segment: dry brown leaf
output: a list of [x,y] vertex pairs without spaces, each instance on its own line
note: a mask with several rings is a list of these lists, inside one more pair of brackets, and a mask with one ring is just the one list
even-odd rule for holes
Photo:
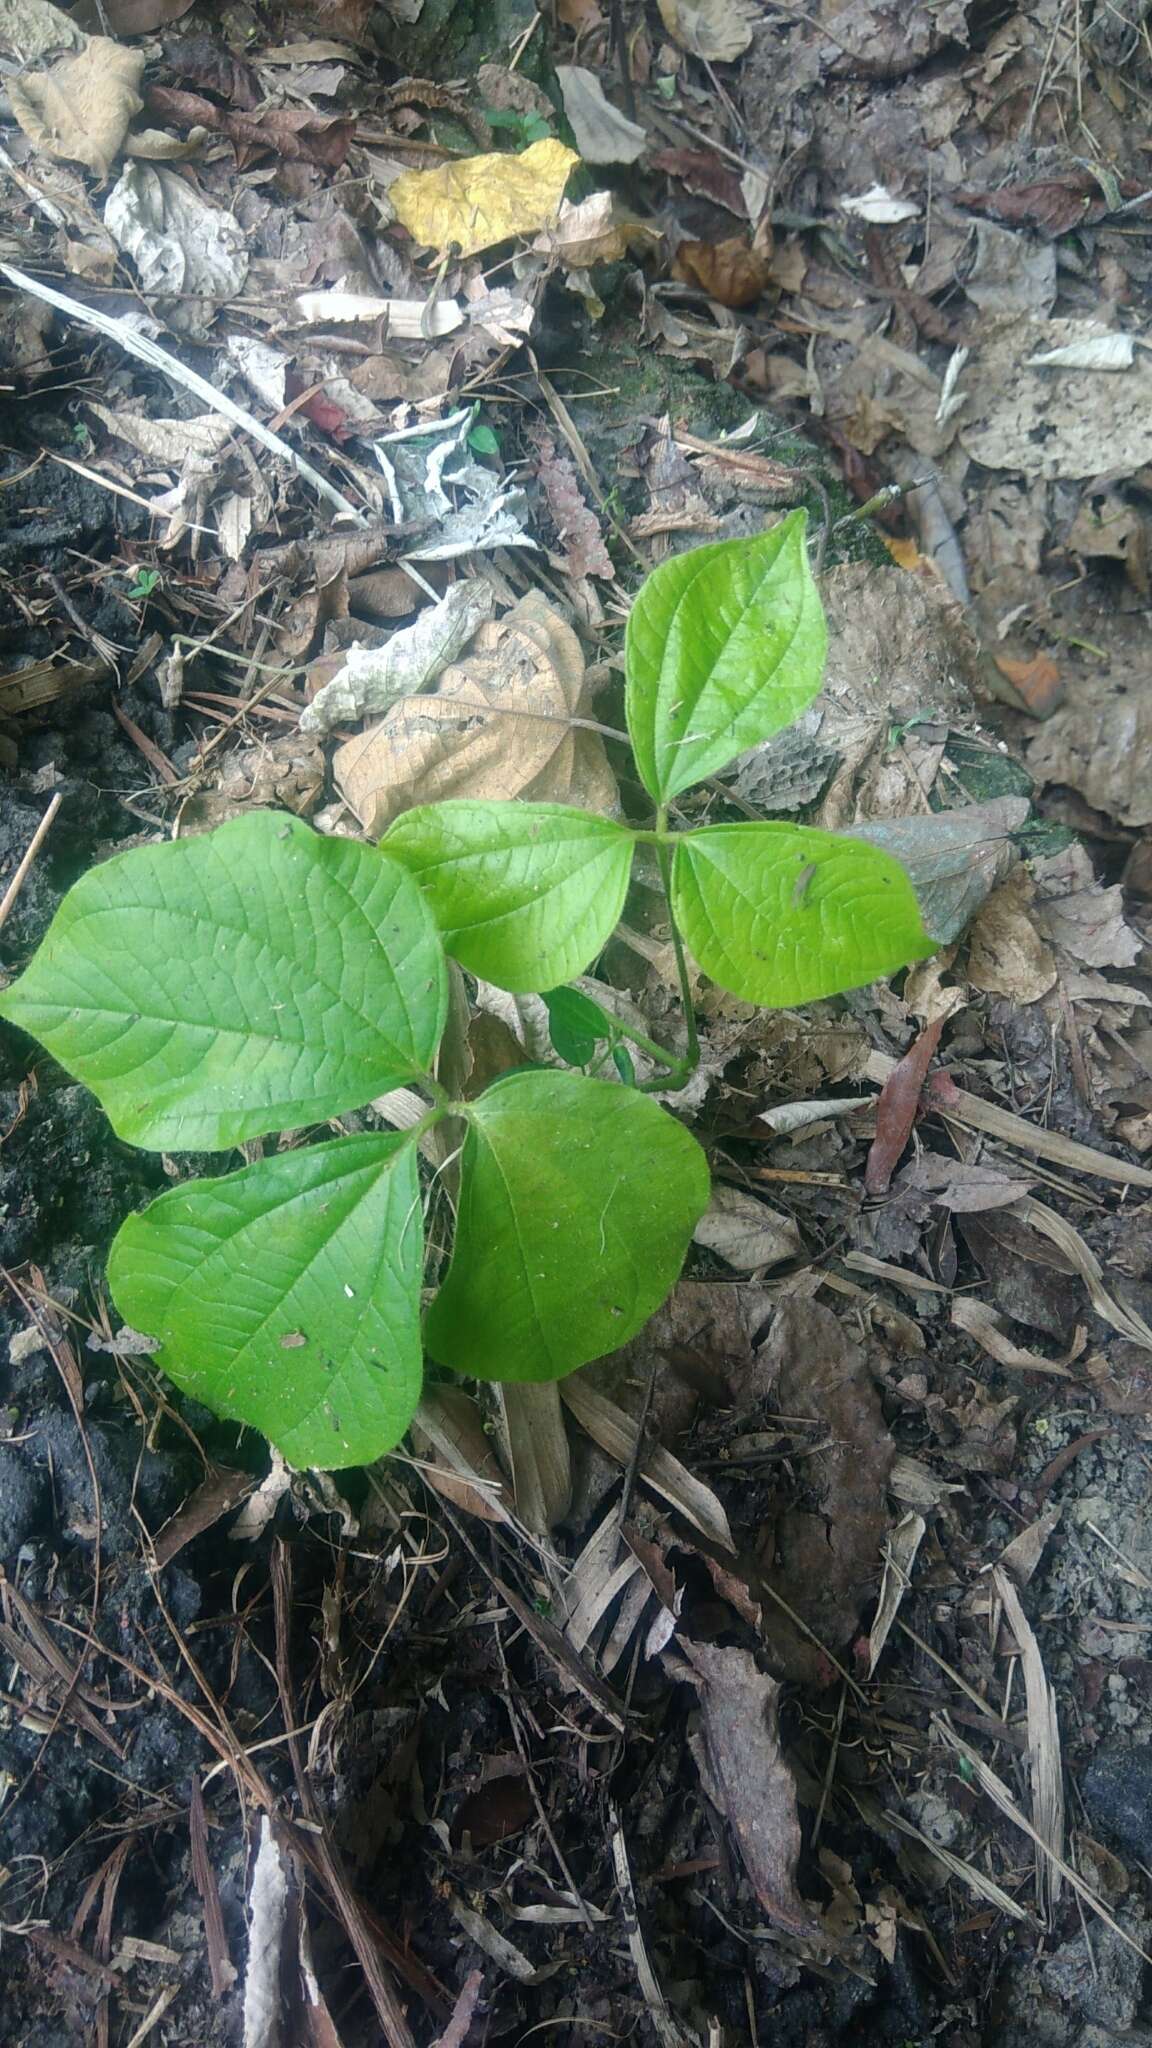
[[1018,1346],[1004,1328],[1002,1319],[990,1305],[973,1296],[958,1296],[952,1304],[951,1319],[953,1326],[973,1338],[988,1355],[1007,1368],[1032,1371],[1056,1376],[1073,1377],[1067,1365]]
[[427,1387],[412,1422],[413,1444],[426,1462],[422,1474],[438,1494],[463,1511],[487,1522],[509,1522],[507,1482],[484,1429],[482,1414],[476,1402],[459,1387]]
[[746,1272],[776,1266],[803,1253],[803,1241],[794,1219],[779,1212],[746,1191],[719,1183],[715,1184],[708,1208],[693,1232],[693,1241],[716,1254],[737,1271]]
[[994,657],[995,667],[1010,687],[1013,701],[1034,717],[1046,718],[1061,702],[1064,694],[1064,683],[1061,670],[1048,655],[1038,654],[1028,659],[1017,659],[999,655]]
[[753,33],[753,16],[740,0],[658,0],[660,16],[667,32],[682,49],[709,62],[732,62],[749,48]]
[[560,65],[555,72],[561,89],[565,113],[584,162],[595,164],[635,162],[644,151],[648,138],[644,128],[628,118],[609,101],[596,74],[581,65]]
[[693,239],[681,242],[676,251],[672,268],[673,276],[680,281],[698,286],[721,305],[731,308],[751,306],[771,284],[771,260],[753,248],[743,236],[734,236],[716,243]]
[[466,660],[444,672],[437,694],[412,697],[395,706],[380,723],[339,749],[332,763],[338,788],[367,831],[379,835],[406,807],[453,797],[533,800],[576,804],[602,813],[615,809],[618,793],[599,734],[573,728],[566,720],[584,714],[584,661],[578,637],[537,592],[529,594],[501,620],[481,628]]
[[968,980],[984,992],[1006,995],[1020,1004],[1034,1003],[1054,986],[1058,975],[1054,958],[1029,914],[1034,899],[1034,885],[1026,867],[1016,868],[1005,882],[988,897],[969,932]]
[[389,201],[401,223],[419,244],[442,251],[454,248],[461,257],[471,255],[517,235],[535,234],[556,221],[567,180],[579,160],[575,152],[553,138],[534,143],[520,155],[492,153],[448,163],[433,170],[404,172],[389,188]]
[[[771,1559],[764,1582],[796,1613],[824,1648],[839,1653],[852,1634],[864,1603],[876,1593],[887,1529],[886,1489],[895,1453],[865,1354],[846,1334],[835,1314],[817,1302],[794,1299],[781,1304],[760,1357],[766,1369],[778,1368],[771,1402],[782,1415],[819,1418],[833,1441],[803,1461],[804,1499],[784,1508],[766,1534],[762,1553]],[[767,1642],[773,1664],[785,1676],[802,1683],[826,1683],[833,1672],[818,1646],[770,1602],[764,1611]]]
[[147,34],[158,28],[173,23],[189,11],[194,0],[102,0],[102,10],[107,26],[118,36],[134,36]]
[[682,1657],[667,1657],[668,1668],[694,1685],[701,1699],[702,1735],[692,1744],[706,1793],[719,1812],[727,1818],[760,1904],[777,1924],[800,1936],[816,1931],[813,1916],[796,1889],[796,1869],[801,1843],[795,1783],[781,1748],[779,1729],[779,1684],[759,1670],[749,1652],[740,1649],[681,1640]]
[[129,49],[105,37],[90,37],[82,54],[65,58],[45,71],[33,71],[8,81],[9,100],[16,120],[35,146],[55,157],[83,164],[103,180],[122,147],[129,123],[143,105],[138,89],[145,66],[145,51]]
[[1011,314],[987,322],[960,382],[971,396],[968,408],[959,415],[958,440],[967,454],[985,467],[1018,471],[1029,477],[1072,479],[1095,477],[1109,471],[1128,476],[1152,457],[1152,363],[1142,351],[1126,370],[1049,366],[1034,360],[1058,349],[1084,347],[1102,338],[1100,323],[1085,319],[1029,320]]
[[660,231],[655,225],[634,218],[623,209],[614,194],[602,190],[575,205],[563,199],[555,224],[536,237],[533,247],[539,254],[559,256],[569,269],[582,270],[597,264],[619,262],[635,247],[650,247],[660,240]]
[[541,1535],[564,1519],[571,1501],[571,1463],[568,1436],[556,1382],[527,1383],[511,1382],[496,1387],[504,1425],[506,1455],[513,1475],[516,1510],[521,1522]]
[[[678,1459],[660,1445],[641,1449],[638,1472],[702,1536],[734,1555],[736,1549],[724,1509],[712,1489],[693,1476]],[[606,1454],[622,1467],[628,1467],[636,1455],[641,1433],[637,1422],[611,1401],[596,1391],[583,1373],[574,1374],[561,1384],[561,1398],[579,1423]]]
[[1056,854],[1034,864],[1032,871],[1036,890],[1036,920],[1043,933],[1061,953],[1086,966],[1095,968],[1132,966],[1141,956],[1141,939],[1124,918],[1124,890],[1120,884],[1106,887],[1097,881],[1090,857],[1081,843],[1075,842]]

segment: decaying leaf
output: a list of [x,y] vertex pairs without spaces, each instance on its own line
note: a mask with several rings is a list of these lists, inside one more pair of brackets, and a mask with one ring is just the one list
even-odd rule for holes
[[366,647],[356,644],[347,649],[343,666],[319,691],[300,717],[301,732],[330,732],[336,725],[383,712],[400,699],[425,691],[461,653],[481,625],[491,616],[495,596],[489,583],[468,578],[453,585],[437,603],[421,611],[413,624],[394,633],[383,647]]
[[865,1191],[872,1196],[884,1193],[908,1141],[919,1107],[929,1065],[939,1043],[943,1020],[938,1018],[922,1031],[885,1080],[877,1107],[876,1134],[869,1152],[865,1173]]
[[227,302],[240,290],[248,274],[249,256],[244,232],[231,214],[211,204],[173,170],[136,161],[126,166],[106,202],[103,220],[121,250],[134,260],[144,291]]
[[748,49],[752,39],[754,18],[742,0],[658,0],[661,19],[669,35],[683,49],[710,62],[732,62]]
[[89,37],[81,54],[64,58],[43,71],[29,71],[8,80],[8,94],[13,114],[34,145],[52,156],[83,164],[103,180],[123,145],[129,124],[143,104],[138,90],[144,71],[145,51],[129,49],[103,36]]
[[389,188],[389,200],[399,220],[418,244],[466,257],[517,235],[535,234],[556,222],[566,183],[579,159],[575,152],[553,138],[533,143],[520,155],[492,153],[447,163],[433,170],[404,172]]
[[571,803],[606,813],[616,808],[616,787],[599,734],[574,728],[568,721],[584,713],[584,661],[576,634],[537,593],[530,593],[501,620],[481,627],[466,662],[445,671],[437,694],[411,697],[394,706],[381,723],[339,749],[333,764],[338,788],[367,831],[376,836],[405,808],[450,797],[515,798]]
[[536,237],[533,247],[540,254],[558,256],[569,269],[584,270],[594,265],[621,261],[634,247],[649,247],[660,240],[660,230],[655,225],[634,218],[621,205],[614,194],[603,190],[576,204],[563,199],[555,223]]
[[197,127],[222,133],[233,143],[238,163],[244,164],[253,156],[269,153],[286,160],[308,162],[337,170],[345,161],[356,124],[345,116],[320,115],[308,109],[273,107],[251,112],[235,108],[222,108],[202,96],[162,86],[151,86],[148,97],[149,111],[185,129]]
[[702,1730],[693,1748],[706,1793],[717,1810],[727,1818],[757,1897],[770,1918],[796,1935],[815,1932],[815,1920],[796,1888],[796,1869],[801,1843],[795,1783],[779,1742],[779,1683],[760,1671],[748,1651],[680,1639],[681,1657],[667,1657],[670,1670],[692,1683],[700,1697]]
[[648,137],[645,129],[629,119],[608,100],[596,73],[578,65],[557,66],[556,74],[564,101],[564,109],[583,161],[594,164],[635,162],[645,149]]
[[716,243],[698,240],[685,240],[678,245],[673,263],[673,275],[680,281],[696,285],[722,306],[738,309],[753,304],[770,285],[771,265],[769,257],[757,250],[743,236],[733,236]]
[[770,1659],[776,1671],[801,1683],[827,1683],[833,1672],[821,1648],[838,1654],[855,1630],[863,1605],[876,1594],[888,1522],[885,1497],[895,1452],[864,1352],[846,1334],[838,1318],[822,1304],[794,1298],[780,1305],[760,1358],[765,1370],[777,1371],[771,1402],[782,1415],[818,1417],[832,1441],[802,1461],[802,1494],[778,1514],[763,1543],[765,1585],[780,1596],[817,1639],[801,1633],[771,1599],[765,1604],[765,1630]]
[[973,395],[959,425],[960,444],[973,459],[987,467],[1016,470],[1029,477],[1057,479],[1092,477],[1112,470],[1127,476],[1152,458],[1152,362],[1144,351],[1124,370],[1101,368],[1107,331],[1092,320],[1023,320],[1013,314],[988,322],[964,373],[964,386]]
[[927,813],[853,825],[852,834],[884,849],[899,861],[911,878],[926,930],[944,946],[959,937],[992,889],[1008,874],[1016,859],[1010,835],[1023,827],[1031,811],[1028,798],[1008,796],[950,811]]
[[616,573],[605,544],[599,522],[584,494],[574,461],[565,451],[559,449],[552,434],[541,426],[529,431],[539,453],[538,477],[564,549],[564,568],[575,578],[593,576],[611,580]]
[[748,1192],[717,1182],[706,1211],[693,1232],[693,1241],[712,1251],[737,1271],[749,1272],[775,1266],[797,1257],[803,1250],[803,1241],[794,1219],[777,1212]]
[[1119,883],[1108,888],[1097,882],[1089,855],[1081,842],[1074,842],[1060,852],[1034,864],[1032,871],[1035,889],[1035,920],[1046,938],[1064,955],[1083,965],[1096,968],[1132,966],[1141,956],[1142,941],[1124,919],[1124,890]]
[[1033,879],[1021,865],[988,898],[974,922],[969,937],[968,977],[974,986],[987,992],[1003,994],[1022,1004],[1035,1002],[1056,984],[1057,968],[1050,948],[1040,934],[1030,913],[1035,893]]

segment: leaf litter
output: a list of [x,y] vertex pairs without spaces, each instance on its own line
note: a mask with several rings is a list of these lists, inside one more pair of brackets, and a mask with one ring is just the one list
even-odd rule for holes
[[[375,1913],[397,1903],[378,1871],[402,1841],[427,1892],[414,1997],[429,2038],[455,2025],[456,1962],[483,1950],[485,1982],[460,2020],[517,1996],[517,2024],[554,2023],[565,1985],[593,2012],[599,1989],[537,1934],[618,1910],[589,1849],[593,1811],[633,1916],[618,1950],[662,2039],[708,2039],[720,1984],[692,1962],[731,1927],[769,1928],[807,1998],[817,1895],[830,1884],[856,1930],[852,1970],[902,1968],[933,1925],[963,1981],[966,1955],[930,1889],[906,1912],[872,1865],[910,1884],[898,1838],[947,1869],[994,1917],[1060,1910],[1059,1747],[1091,1745],[1063,1689],[1135,1678],[1136,1660],[1052,1662],[1052,1625],[1090,1459],[1111,1487],[1121,1451],[1073,1418],[1098,1404],[1110,1427],[1146,1425],[1150,1271],[1139,1205],[1152,1181],[1150,1063],[1141,611],[1148,589],[1141,439],[1144,182],[1123,131],[1104,34],[1016,15],[971,52],[964,9],[789,11],[761,39],[741,6],[670,4],[632,32],[620,70],[598,7],[562,5],[552,51],[563,90],[527,78],[532,40],[503,66],[381,89],[362,8],[331,5],[308,28],[272,19],[239,49],[219,27],[130,49],[185,11],[176,0],[108,0],[99,35],[23,0],[4,25],[11,109],[3,171],[15,204],[13,363],[44,403],[44,358],[80,325],[95,280],[117,325],[84,335],[97,369],[40,469],[98,493],[108,590],[158,575],[129,620],[99,614],[78,558],[50,556],[72,612],[42,583],[33,604],[36,663],[0,680],[5,708],[82,671],[90,693],[108,672],[76,659],[77,625],[156,648],[116,704],[127,720],[149,811],[186,829],[259,802],[374,834],[404,805],[443,793],[545,794],[613,814],[631,800],[597,726],[616,727],[608,627],[642,553],[768,523],[820,474],[847,487],[832,522],[891,482],[914,487],[878,513],[893,563],[846,561],[862,525],[829,537],[832,652],[825,695],[799,733],[739,764],[728,786],[744,810],[859,830],[906,863],[943,954],[904,986],[759,1019],[701,986],[702,1085],[679,1105],[707,1134],[720,1175],[688,1281],[628,1351],[569,1384],[563,1413],[495,1412],[431,1389],[413,1466],[369,1475],[373,1559],[301,1536],[348,1747],[313,1754]],[[589,990],[610,1013],[677,1023],[666,942],[638,902]],[[568,1802],[569,1779],[600,1800],[597,1744],[626,1696],[663,1715],[660,1769],[611,1809]],[[437,1647],[440,1554],[524,1632],[452,1623],[494,1706],[464,1705]],[[487,1887],[492,1849],[468,1823],[486,1786],[514,1784],[530,1861],[450,1921],[436,1886]],[[1048,1469],[1074,1511],[1051,1525],[1035,1592],[979,1600]],[[480,1073],[556,1055],[529,998],[492,1013],[484,990],[464,1032]],[[182,1566],[225,1532],[241,1480],[171,1496]],[[604,443],[588,414],[639,355],[641,318],[660,384],[629,400],[625,441]],[[944,1708],[971,1715],[965,1772],[1003,1818],[985,1840],[948,1773]],[[54,739],[5,709],[0,755],[54,788]],[[394,1695],[359,1707],[377,1653],[349,1619],[367,1603],[397,1658]],[[846,1764],[862,1742],[885,1772],[886,1825]],[[789,1992],[758,1977],[749,1993],[764,2038],[786,2014]],[[947,1844],[910,1816],[927,1780],[956,1824]],[[242,1848],[213,1781],[207,1857]],[[744,393],[719,426],[701,402],[713,369]],[[1073,149],[1054,115],[1066,87],[1091,139]],[[366,1955],[355,1896],[336,1886],[350,1951]],[[28,272],[64,282],[29,324]],[[509,1771],[505,1696],[532,1754]],[[311,1951],[295,1917],[280,1935],[289,1971]],[[1087,1608],[1109,1620],[1111,1587],[1093,1581]],[[288,1482],[277,1474],[252,1568]],[[1036,1846],[1036,1872],[1020,1879],[1019,1834]],[[589,170],[577,184],[562,109]],[[418,0],[388,30],[420,33]],[[1023,1703],[999,1682],[1020,1661]],[[796,430],[824,435],[832,470]]]

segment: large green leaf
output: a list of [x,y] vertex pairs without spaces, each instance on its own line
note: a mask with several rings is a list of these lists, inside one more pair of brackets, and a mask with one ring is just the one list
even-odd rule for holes
[[710,544],[671,558],[658,567],[640,589],[629,618],[626,644],[627,724],[640,774],[651,796],[661,804],[792,722],[819,692],[826,651],[824,614],[807,561],[804,511],[797,511],[755,539]]
[[463,1160],[455,1247],[448,1273],[426,1320],[426,1342],[433,1357],[463,1373],[496,1380],[552,1380],[622,1345],[639,1330],[673,1286],[710,1189],[705,1154],[688,1131],[648,1097],[576,1074],[532,1071],[511,1074],[491,1087],[471,1107]]
[[383,842],[384,850],[403,862],[424,889],[449,952],[473,973],[513,992],[546,990],[584,970],[602,948],[621,915],[630,872],[634,841],[629,831],[601,817],[563,805],[458,800],[417,808],[398,818]]
[[0,998],[0,1013],[41,1040],[58,1060],[98,1095],[120,1137],[151,1148],[219,1148],[256,1135],[340,1114],[428,1068],[438,1042],[446,1006],[446,966],[431,914],[404,868],[360,843],[318,835],[285,813],[255,812],[200,837],[132,850],[92,870],[68,893],[27,971]]
[[935,951],[935,943],[924,934],[914,891],[901,866],[885,853],[861,841],[792,825],[767,823],[708,827],[678,839],[673,862],[672,904],[684,940],[702,969],[717,983],[748,1001],[775,1006],[798,1004],[855,988]]
[[280,1153],[228,1177],[178,1186],[122,1224],[107,1268],[113,1299],[128,1323],[161,1341],[158,1363],[179,1386],[221,1415],[257,1427],[297,1466],[330,1469],[368,1462],[392,1448],[402,1437],[421,1391],[419,1320],[423,1233],[415,1146],[408,1136],[371,1134]]

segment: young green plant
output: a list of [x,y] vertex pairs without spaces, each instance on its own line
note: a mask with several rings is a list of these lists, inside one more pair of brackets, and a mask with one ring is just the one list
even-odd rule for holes
[[[690,1131],[640,1090],[574,1071],[519,1069],[468,1103],[448,1101],[434,1071],[447,1008],[446,956],[507,990],[545,992],[554,1037],[573,1066],[608,1056],[625,1082],[632,1073],[622,1028],[568,983],[594,960],[620,917],[637,844],[656,849],[692,1029],[685,950],[720,984],[755,1002],[792,1004],[857,986],[929,952],[910,882],[892,858],[861,842],[787,825],[724,825],[672,832],[672,799],[793,719],[820,688],[825,627],[806,557],[802,514],[755,540],[703,548],[662,565],[640,590],[627,634],[627,721],[639,773],[655,807],[654,825],[638,829],[559,805],[450,802],[406,813],[379,847],[321,836],[287,815],[257,811],[200,837],[130,851],[91,871],[68,893],[29,968],[0,997],[0,1013],[32,1034],[98,1096],[120,1138],[152,1150],[220,1149],[279,1134],[278,1147],[234,1174],[179,1184],[121,1225],[108,1262],[109,1289],[125,1320],[159,1341],[158,1362],[176,1383],[221,1415],[261,1429],[294,1465],[333,1469],[373,1460],[401,1440],[420,1394],[423,1354],[461,1373],[498,1380],[551,1380],[629,1341],[673,1287],[710,1190],[705,1155]],[[419,1140],[446,1118],[464,1129],[454,1244],[445,1275],[420,1327],[425,1258]],[[403,1084],[422,1091],[428,1110],[413,1130],[305,1138]]]

